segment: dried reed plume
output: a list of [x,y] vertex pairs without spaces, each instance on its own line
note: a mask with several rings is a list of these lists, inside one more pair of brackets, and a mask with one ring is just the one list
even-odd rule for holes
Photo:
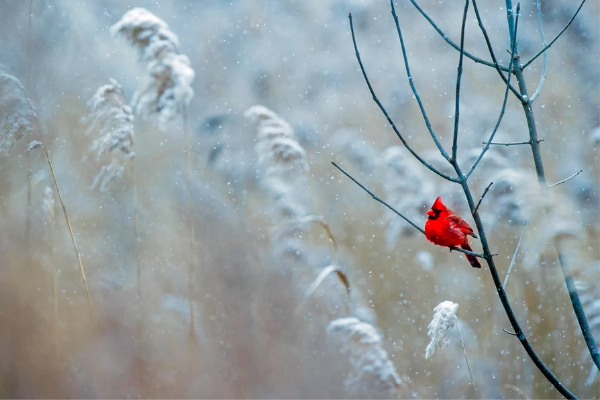
[[467,367],[472,384],[477,396],[477,389],[473,379],[464,344],[462,340],[458,326],[458,319],[456,315],[459,305],[450,301],[445,301],[434,307],[434,316],[428,327],[428,336],[432,339],[426,348],[425,359],[430,358],[437,349],[443,348],[448,346],[450,342],[450,333],[451,329],[456,328],[457,334],[462,347]]
[[449,334],[451,329],[455,328],[457,325],[457,319],[456,315],[459,305],[450,301],[444,301],[436,306],[434,309],[434,316],[428,327],[428,335],[431,339],[431,340],[426,349],[425,358],[427,359],[431,357],[437,349],[443,348],[448,346],[450,342]]
[[30,99],[26,97],[24,88],[16,78],[0,70],[0,155],[8,155],[12,147],[27,134],[35,130],[37,116]]
[[346,389],[350,395],[360,398],[397,398],[401,396],[402,381],[398,375],[394,366],[388,357],[387,352],[383,349],[381,337],[373,326],[356,318],[339,318],[330,322],[327,328],[328,336],[341,341],[341,352],[349,354],[350,373],[344,383]]
[[273,223],[279,226],[277,231],[273,232],[272,241],[273,256],[276,263],[287,270],[296,273],[303,273],[300,266],[307,266],[303,260],[308,256],[303,244],[303,239],[308,233],[306,225],[301,223],[293,223],[311,214],[310,204],[312,203],[308,173],[309,169],[305,151],[297,142],[293,130],[289,124],[275,113],[264,106],[257,105],[248,109],[244,115],[258,122],[257,131],[257,142],[255,149],[258,156],[258,164],[261,172],[260,177],[261,184],[274,200],[274,206],[270,210]]
[[[0,71],[0,154],[8,154],[13,145],[22,138],[26,133],[36,133],[40,136],[39,122],[32,103],[29,98],[26,97],[24,88],[16,78],[4,72]],[[55,185],[63,210],[78,261],[91,312],[91,299],[82,263],[80,254],[77,247],[68,216],[58,185],[52,164],[47,150],[43,143],[39,141],[32,141],[29,145],[27,150],[29,151],[36,148],[43,147]]]
[[[81,120],[87,124],[85,135],[93,134],[96,138],[90,146],[90,151],[96,154],[97,159],[108,153],[121,151],[126,158],[134,158],[133,145],[134,135],[133,116],[131,108],[127,103],[122,87],[116,80],[110,78],[110,83],[99,88],[88,102],[90,113]],[[122,176],[124,168],[115,156],[110,163],[102,166],[90,188],[99,187],[100,191],[105,191],[108,185],[113,179]]]
[[123,38],[139,49],[141,62],[145,64],[146,73],[142,77],[140,84],[132,100],[132,104],[135,108],[137,114],[143,118],[157,117],[160,130],[166,130],[166,124],[178,116],[182,117],[183,122],[188,212],[190,261],[188,270],[190,326],[190,338],[194,335],[193,285],[194,277],[194,244],[195,240],[194,225],[194,215],[191,191],[191,179],[189,141],[189,131],[187,117],[187,107],[193,95],[193,91],[190,85],[194,79],[195,75],[187,56],[178,54],[179,41],[177,36],[171,31],[166,23],[144,8],[134,8],[126,13],[119,21],[110,28],[112,34]]
[[140,50],[140,59],[145,65],[146,71],[134,96],[132,102],[137,114],[145,118],[157,116],[160,129],[165,129],[167,123],[183,113],[193,95],[193,91],[190,86],[195,76],[187,56],[178,54],[179,41],[177,36],[171,31],[166,23],[144,8],[134,8],[126,13],[110,30],[113,35],[123,37]]

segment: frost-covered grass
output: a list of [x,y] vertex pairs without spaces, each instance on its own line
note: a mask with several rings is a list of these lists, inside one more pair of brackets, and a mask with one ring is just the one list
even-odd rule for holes
[[[404,397],[461,398],[473,394],[461,343],[451,336],[448,347],[425,360],[432,309],[445,300],[460,304],[458,325],[479,397],[558,398],[558,394],[539,373],[515,338],[501,331],[510,328],[487,270],[470,269],[461,255],[432,245],[336,171],[329,162],[335,160],[368,187],[422,225],[427,209],[438,195],[472,225],[462,193],[411,161],[371,99],[355,61],[346,16],[352,10],[361,54],[379,96],[408,140],[431,164],[446,168],[429,137],[407,83],[388,3],[371,1],[264,1],[175,3],[142,0],[134,5],[149,10],[159,21],[116,0],[73,5],[72,1],[34,2],[29,36],[29,2],[0,2],[0,65],[18,78],[35,106],[85,269],[93,305],[92,323],[79,267],[61,210],[42,151],[26,152],[29,132],[15,128],[14,120],[0,120],[9,133],[0,137],[0,395],[7,397],[165,397],[338,398],[374,396],[393,387]],[[490,181],[495,181],[479,210],[503,280],[524,221],[528,221],[507,290],[513,309],[537,352],[564,384],[582,398],[599,397],[590,361],[574,317],[551,240],[557,237],[570,239],[569,251],[586,310],[597,320],[597,264],[600,257],[598,91],[591,82],[598,82],[598,4],[589,1],[573,27],[551,49],[545,88],[534,105],[548,181],[552,184],[583,168],[581,175],[551,190],[552,198],[539,199],[530,151],[525,146],[492,147],[471,179],[473,193],[481,194]],[[447,47],[411,7],[398,4],[413,74],[434,127],[446,148],[450,148],[457,53]],[[458,162],[469,166],[495,123],[504,88],[496,72],[465,61]],[[195,235],[193,283],[194,342],[190,340],[189,227],[181,113],[185,104],[189,110],[191,182]],[[521,105],[512,99],[496,139],[500,141],[528,140]],[[453,38],[457,39],[462,6],[425,0],[420,2]],[[540,46],[533,4],[522,4],[520,47],[524,54],[534,54]],[[501,9],[481,4],[498,55],[506,60],[506,18]],[[544,30],[549,37],[560,30],[574,9],[571,2],[560,0],[544,11]],[[350,280],[350,300],[335,274],[328,275],[304,303],[306,289],[333,260]],[[487,50],[474,22],[467,21],[467,47],[483,57]],[[135,152],[139,241],[134,230],[134,182],[127,156]],[[549,202],[556,208],[553,224],[544,223],[540,206]],[[93,97],[98,89],[109,84],[120,97]],[[113,168],[96,184],[106,190],[89,190],[102,167]],[[141,272],[142,302],[138,297],[136,246]],[[145,37],[128,28],[146,20]],[[373,351],[365,355],[356,350],[362,344]],[[119,124],[105,126],[104,116]],[[538,83],[531,71],[527,82]],[[247,109],[258,121],[244,117]],[[28,212],[32,226],[26,235]],[[30,183],[31,209],[27,208]]]

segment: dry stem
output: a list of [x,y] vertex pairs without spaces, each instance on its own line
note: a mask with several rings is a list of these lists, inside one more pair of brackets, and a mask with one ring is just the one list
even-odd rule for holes
[[77,258],[84,285],[86,292],[88,303],[90,310],[90,316],[94,317],[92,313],[93,312],[91,298],[81,258],[76,242],[73,232],[65,205],[62,198],[53,168],[45,143],[41,142],[42,147],[44,150],[49,166],[62,208],[72,241],[73,245]]

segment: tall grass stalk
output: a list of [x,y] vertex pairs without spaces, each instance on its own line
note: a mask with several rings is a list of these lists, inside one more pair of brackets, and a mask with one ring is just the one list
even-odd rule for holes
[[190,152],[189,139],[189,131],[187,109],[187,105],[184,104],[182,114],[183,120],[184,142],[184,147],[186,170],[187,201],[188,209],[189,237],[189,248],[190,252],[189,257],[188,280],[189,294],[190,329],[189,333],[192,338],[194,337],[194,310],[193,306],[194,290],[194,244],[195,240],[194,221],[194,212],[192,199],[191,182]]
[[82,262],[80,253],[78,249],[69,218],[57,181],[49,154],[45,145],[43,142],[34,141],[29,146],[28,150],[39,147],[43,148],[49,167],[62,208],[72,241],[74,250],[77,258],[82,278],[86,293],[88,304],[90,311],[90,315],[93,319],[93,312],[91,298],[85,272]]
[[458,337],[462,347],[466,363],[471,381],[472,384],[475,392],[475,395],[477,399],[479,398],[478,391],[473,378],[468,359],[464,343],[461,337],[459,328],[457,322],[456,327]]
[[[25,227],[25,238],[26,246],[29,246],[30,242],[31,222],[32,196],[32,177],[31,156],[27,151],[26,160],[28,177],[27,184],[27,205]],[[27,67],[28,69],[27,74],[26,89],[28,93],[31,85],[31,47],[32,25],[33,0],[29,0],[27,40]]]

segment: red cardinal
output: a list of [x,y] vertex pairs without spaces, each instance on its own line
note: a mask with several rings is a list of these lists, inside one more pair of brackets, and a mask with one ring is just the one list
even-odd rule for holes
[[[468,243],[467,235],[477,238],[472,229],[463,219],[445,206],[442,202],[439,196],[435,201],[431,208],[427,213],[428,219],[425,225],[425,234],[428,240],[437,245],[447,247],[460,247],[465,250],[472,251]],[[474,268],[482,268],[476,256],[466,254],[466,258]]]

